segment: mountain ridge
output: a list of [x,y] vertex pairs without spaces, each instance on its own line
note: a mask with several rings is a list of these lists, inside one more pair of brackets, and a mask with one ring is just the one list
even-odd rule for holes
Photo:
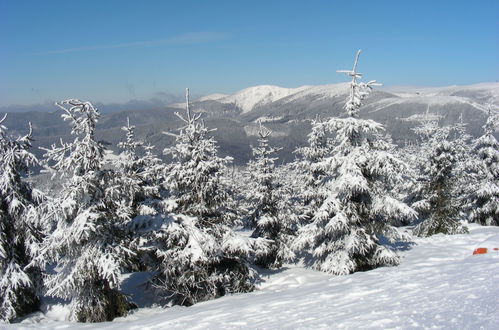
[[[279,153],[280,160],[287,163],[295,158],[293,151],[298,147],[306,145],[311,120],[318,118],[341,117],[345,115],[344,106],[348,91],[348,83],[289,88],[269,85],[252,86],[230,95],[216,94],[195,99],[190,104],[192,111],[202,113],[207,127],[217,129],[212,134],[218,142],[222,156],[232,156],[237,165],[245,164],[251,157],[250,145],[256,145],[259,122],[263,123],[272,133],[270,141],[273,145],[284,148]],[[430,116],[439,120],[441,126],[462,121],[467,123],[467,132],[476,137],[482,134],[482,129],[490,106],[492,111],[497,112],[499,107],[499,83],[485,83],[465,86],[451,86],[435,88],[409,88],[404,90],[397,86],[396,92],[385,89],[376,89],[366,99],[360,113],[361,118],[372,119],[383,124],[395,143],[400,146],[417,139],[412,130],[424,116]],[[121,128],[129,117],[132,124],[136,126],[136,137],[156,146],[156,153],[161,155],[163,149],[175,141],[161,132],[174,132],[183,125],[175,115],[175,111],[180,113],[186,104],[179,103],[168,106],[156,105],[152,108],[133,108],[109,113],[104,112],[97,126],[97,137],[106,142],[110,149],[118,153],[117,143],[124,137]],[[37,149],[69,138],[70,127],[62,121],[55,106],[53,112],[28,112],[10,113],[5,123],[12,134],[26,134],[28,126],[28,121],[32,121],[34,132],[34,146],[39,157],[42,153]]]

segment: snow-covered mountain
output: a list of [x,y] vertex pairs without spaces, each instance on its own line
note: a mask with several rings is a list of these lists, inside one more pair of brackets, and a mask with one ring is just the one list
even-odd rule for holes
[[[499,104],[499,83],[482,83],[468,86],[453,86],[432,88],[424,87],[393,87],[381,89],[392,96],[380,100],[371,106],[381,109],[388,104],[420,103],[427,105],[468,104],[487,112],[486,104]],[[257,107],[261,108],[275,102],[286,104],[302,99],[308,99],[312,98],[316,100],[333,98],[345,96],[348,92],[348,83],[313,86],[304,86],[296,88],[286,88],[269,85],[262,85],[246,88],[231,95],[219,94],[208,95],[197,100],[194,102],[215,101],[226,104],[231,103],[240,108],[242,115],[252,111]]]
[[[325,118],[344,115],[343,109],[348,90],[348,83],[290,88],[264,85],[247,88],[230,95],[222,94],[212,94],[192,101],[191,108],[197,112],[202,112],[205,121],[209,127],[218,129],[213,133],[219,144],[222,154],[232,156],[237,164],[245,164],[251,155],[250,144],[255,144],[259,121],[264,122],[266,127],[272,131],[271,144],[284,148],[279,153],[280,161],[290,161],[295,157],[292,151],[306,143],[306,137],[310,128],[310,120],[318,117]],[[401,145],[416,138],[411,129],[415,127],[423,117],[429,116],[440,119],[442,126],[462,120],[467,124],[468,132],[475,136],[480,136],[490,104],[493,111],[499,111],[499,83],[484,83],[467,86],[454,86],[434,88],[416,87],[396,87],[376,89],[366,100],[365,105],[361,110],[361,117],[373,119],[385,125],[387,132],[391,134],[394,142]],[[147,109],[140,108],[104,114],[99,123],[97,133],[100,139],[109,143],[109,147],[116,150],[116,144],[123,137],[120,127],[124,125],[128,116],[136,127],[137,137],[147,140],[157,146],[158,154],[173,141],[171,137],[165,136],[162,131],[173,131],[182,125],[173,113],[186,106],[182,102],[168,107]],[[27,131],[27,121],[32,121],[35,135],[35,146],[48,146],[69,134],[69,130],[57,113],[26,112],[10,114],[6,122],[12,133]]]
[[297,93],[307,87],[306,86],[297,88],[285,88],[269,85],[261,85],[244,89],[234,94],[216,99],[210,98],[212,100],[216,100],[222,103],[233,103],[242,110],[242,113],[246,113],[252,111],[256,106],[260,106],[277,101]]
[[196,102],[211,101],[217,101],[226,104],[233,104],[241,109],[242,114],[248,113],[257,107],[262,107],[271,103],[279,101],[285,103],[289,103],[301,98],[307,98],[311,96],[322,98],[330,98],[348,94],[348,83],[340,83],[334,84],[315,86],[309,86],[307,85],[295,88],[286,88],[270,85],[262,85],[246,88],[231,95],[219,94],[214,94],[199,98]]
[[198,101],[219,100],[229,96],[228,94],[216,93],[214,94],[212,94],[204,96],[198,99]]
[[[279,155],[287,160],[293,159],[291,152],[298,145],[305,143],[310,121],[318,116],[325,118],[344,115],[344,103],[349,91],[347,82],[320,86],[304,86],[296,88],[286,88],[265,85],[248,88],[228,96],[195,100],[192,104],[192,108],[205,114],[206,118],[219,118],[234,120],[232,127],[240,127],[251,142],[258,130],[258,122],[262,121],[273,132],[271,141],[284,148]],[[361,117],[372,119],[382,123],[395,142],[401,145],[416,138],[411,129],[417,125],[423,117],[438,118],[443,126],[463,120],[466,124],[469,133],[475,136],[480,136],[490,104],[492,111],[499,111],[499,83],[485,83],[467,86],[454,86],[435,88],[401,87],[376,89],[367,99],[365,105],[361,110]]]

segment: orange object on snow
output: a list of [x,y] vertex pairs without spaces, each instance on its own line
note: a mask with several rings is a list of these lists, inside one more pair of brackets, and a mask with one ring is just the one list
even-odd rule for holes
[[477,248],[473,251],[473,255],[480,254],[485,254],[489,251],[488,250],[487,248]]
[[478,254],[498,254],[499,252],[499,234],[495,234],[484,241],[476,245],[474,251],[473,250],[473,255]]

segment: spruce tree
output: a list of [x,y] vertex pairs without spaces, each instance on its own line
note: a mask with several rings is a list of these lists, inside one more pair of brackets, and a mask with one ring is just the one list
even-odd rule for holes
[[284,197],[282,185],[278,181],[275,172],[275,162],[277,158],[272,156],[280,149],[269,146],[269,137],[271,133],[260,124],[258,146],[252,148],[254,158],[249,162],[248,167],[249,176],[252,183],[252,188],[248,193],[251,205],[251,213],[249,217],[250,221],[253,225],[254,230],[252,234],[252,238],[261,238],[271,241],[264,248],[256,252],[255,264],[267,268],[279,268],[284,260],[290,260],[294,255],[288,247],[289,239],[292,229],[291,217],[285,212],[289,208]]
[[[150,265],[153,264],[155,259],[153,251],[141,248],[141,243],[144,239],[143,232],[137,230],[137,218],[139,219],[157,215],[157,210],[160,197],[164,192],[162,185],[162,178],[164,166],[161,161],[153,152],[153,146],[147,145],[135,139],[135,126],[130,124],[129,118],[127,118],[127,124],[121,128],[125,133],[125,140],[117,144],[123,151],[114,162],[117,172],[114,184],[117,190],[117,194],[121,196],[121,200],[129,205],[131,211],[130,216],[133,220],[128,227],[128,235],[129,247],[134,253],[127,260],[127,271],[142,271],[147,270]],[[139,155],[139,148],[144,151],[142,155]]]
[[415,132],[423,139],[420,152],[419,173],[415,194],[416,202],[411,205],[419,212],[419,223],[414,229],[414,235],[425,237],[440,233],[445,234],[454,234],[466,232],[466,228],[461,225],[462,210],[464,209],[463,200],[459,191],[459,184],[462,184],[461,175],[463,168],[460,164],[465,158],[465,149],[461,126],[451,126],[439,127],[436,120],[425,120],[421,126],[415,128]]
[[[135,126],[130,124],[129,118],[127,118],[127,125],[121,128],[125,133],[125,140],[117,144],[123,151],[114,163],[118,171],[118,175],[119,185],[125,187],[124,193],[128,195],[128,200],[134,211],[133,217],[140,211],[137,210],[139,203],[149,198],[155,198],[159,197],[162,181],[162,177],[163,165],[161,161],[152,151],[154,147],[150,145],[146,145],[142,142],[135,139]],[[144,151],[141,156],[138,149],[142,149]]]
[[322,120],[318,117],[311,122],[311,131],[308,135],[308,145],[304,147],[299,148],[294,152],[301,157],[295,163],[295,169],[298,175],[297,179],[300,181],[299,188],[296,192],[300,197],[299,202],[299,211],[301,215],[301,222],[305,224],[309,223],[320,205],[322,204],[323,200],[318,188],[326,177],[326,165],[323,161],[332,151],[333,142],[331,140],[331,134],[328,128],[327,121]]
[[[406,165],[400,176],[400,180],[394,187],[394,193],[400,201],[404,201],[407,205],[411,205],[419,198],[417,191],[418,184],[416,180],[418,176],[418,165],[420,158],[419,152],[420,148],[417,144],[411,143],[396,149],[395,152],[396,157],[403,161]],[[392,224],[397,227],[406,226],[410,225],[414,221],[414,217],[402,217],[395,220]]]
[[346,274],[361,270],[369,270],[377,267],[397,264],[399,259],[395,252],[380,242],[380,235],[397,237],[398,231],[389,224],[397,217],[411,217],[416,214],[412,209],[392,196],[390,190],[396,180],[403,165],[391,152],[393,146],[382,136],[383,126],[371,120],[359,119],[359,112],[363,99],[367,96],[375,82],[361,83],[356,81],[361,75],[356,70],[359,52],[356,57],[353,70],[345,71],[352,79],[350,86],[350,93],[345,106],[347,118],[332,118],[327,121],[328,129],[334,134],[332,152],[323,159],[320,166],[325,169],[326,176],[318,189],[323,201],[309,224],[300,229],[296,245],[300,249],[306,247],[311,248],[312,254],[311,264],[314,268],[335,274]]
[[499,114],[492,115],[489,108],[489,113],[486,124],[484,126],[484,134],[473,143],[473,152],[477,161],[473,172],[478,176],[478,187],[475,187],[474,191],[471,196],[472,206],[470,221],[484,225],[492,225],[499,226],[499,144],[497,140],[494,136],[495,129],[499,126]]
[[104,148],[95,138],[95,127],[99,117],[99,112],[91,103],[70,99],[56,104],[65,112],[61,116],[72,123],[72,134],[76,136],[72,142],[68,143],[61,142],[60,146],[52,145],[51,149],[46,149],[46,157],[53,172],[66,178],[61,193],[46,206],[45,219],[54,219],[55,229],[45,242],[38,263],[57,263],[57,272],[46,278],[47,294],[70,300],[70,319],[82,322],[94,322],[109,321],[116,317],[125,315],[131,307],[125,295],[120,292],[121,268],[125,263],[130,251],[127,246],[127,225],[131,219],[132,208],[123,191],[128,188],[120,185],[113,170],[103,168]]
[[247,259],[251,251],[251,244],[249,240],[237,236],[230,227],[236,221],[227,180],[224,175],[227,171],[227,165],[232,159],[219,157],[215,140],[208,136],[209,131],[200,119],[200,115],[193,115],[190,109],[187,89],[186,100],[186,116],[177,115],[185,124],[175,136],[176,141],[173,146],[165,149],[165,153],[172,156],[172,163],[166,166],[164,170],[166,195],[156,205],[153,212],[138,217],[133,221],[137,230],[142,231],[147,239],[141,246],[145,250],[154,251],[156,259],[155,271],[157,275],[152,280],[158,290],[164,295],[168,304],[192,305],[197,302],[219,297],[229,293],[253,291],[254,272],[249,268]]
[[37,252],[37,248],[42,238],[42,232],[37,220],[35,207],[41,202],[43,197],[41,193],[31,187],[23,177],[27,174],[29,167],[39,164],[36,158],[30,151],[32,138],[31,123],[29,134],[16,138],[7,135],[7,128],[2,124],[7,116],[6,114],[0,122],[0,322],[11,322],[16,318],[35,311],[39,308],[39,295],[41,283],[41,276],[40,269],[29,265]]
[[232,157],[218,157],[218,147],[214,138],[207,135],[212,131],[205,126],[200,114],[192,114],[187,100],[186,116],[177,115],[185,125],[180,130],[179,134],[168,134],[174,136],[176,140],[173,146],[165,149],[164,153],[171,156],[173,161],[166,169],[166,180],[167,188],[171,193],[171,197],[177,205],[174,212],[196,217],[207,228],[213,227],[213,235],[220,236],[224,233],[219,231],[223,226],[232,225],[237,218],[233,207],[229,183],[226,176],[228,170],[227,166],[232,162]]

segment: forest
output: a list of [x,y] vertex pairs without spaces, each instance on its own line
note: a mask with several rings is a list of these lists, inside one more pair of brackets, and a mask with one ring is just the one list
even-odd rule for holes
[[[184,124],[175,132],[164,132],[175,139],[174,145],[159,151],[153,146],[135,138],[133,122],[123,123],[120,154],[110,158],[104,144],[96,139],[95,130],[100,114],[91,102],[69,98],[56,104],[71,127],[72,141],[59,143],[44,149],[44,158],[38,159],[32,152],[32,126],[27,122],[28,134],[14,137],[3,124],[7,115],[0,122],[0,322],[9,323],[40,309],[41,298],[48,296],[63,299],[70,305],[70,320],[77,322],[105,322],[127,314],[137,306],[121,289],[123,273],[150,272],[150,290],[160,298],[164,307],[189,306],[226,295],[254,291],[259,278],[258,269],[278,269],[287,263],[302,261],[307,267],[333,275],[342,275],[400,264],[396,245],[422,236],[466,234],[468,223],[499,227],[499,145],[494,135],[499,125],[499,117],[490,104],[487,122],[480,137],[474,139],[466,133],[466,124],[440,125],[438,118],[424,116],[414,130],[419,142],[397,148],[381,123],[358,116],[363,102],[377,85],[376,81],[363,82],[357,70],[359,50],[352,69],[343,71],[352,81],[342,117],[316,118],[304,147],[295,150],[295,161],[279,165],[270,130],[259,122],[258,143],[251,148],[253,156],[245,168],[234,171],[232,158],[219,156],[217,142],[203,120],[203,114],[191,110],[187,89],[185,111],[176,114]],[[29,174],[34,167],[43,168],[60,187],[53,189],[36,185]],[[169,161],[160,160],[158,153],[168,156]]]

